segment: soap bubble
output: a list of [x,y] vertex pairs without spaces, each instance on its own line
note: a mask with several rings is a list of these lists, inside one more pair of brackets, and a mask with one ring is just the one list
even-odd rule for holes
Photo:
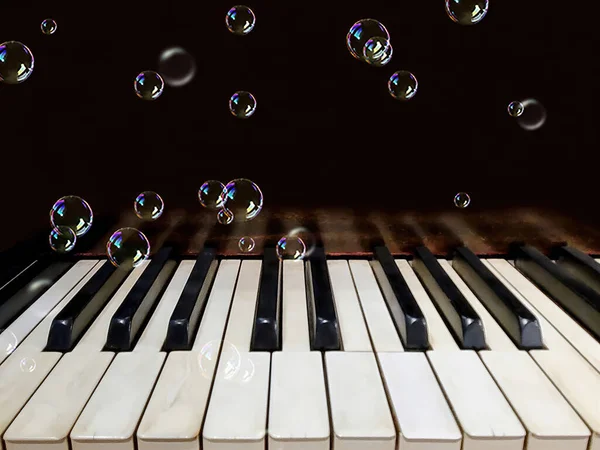
[[189,83],[195,76],[197,69],[196,63],[194,58],[191,54],[181,47],[169,47],[161,52],[158,63],[159,72],[167,84],[172,87],[180,87]]
[[462,25],[473,25],[479,23],[487,14],[489,6],[489,0],[446,0],[445,3],[446,11],[451,20]]
[[134,202],[134,209],[135,213],[140,219],[147,220],[155,220],[163,214],[164,210],[164,203],[162,198],[156,192],[150,191],[144,191],[137,196]]
[[239,240],[238,245],[240,251],[245,252],[251,252],[255,247],[255,242],[253,238],[252,237],[244,236]]
[[220,224],[224,225],[228,225],[233,222],[234,218],[234,214],[226,208],[223,208],[218,211],[217,216],[217,220]]
[[137,96],[144,100],[156,100],[161,96],[164,90],[164,82],[161,76],[157,72],[150,70],[139,73],[134,82],[134,89]]
[[363,50],[369,40],[379,37],[383,38],[389,42],[390,40],[390,36],[385,26],[375,19],[363,19],[356,22],[350,29],[346,37],[346,45],[352,56],[356,59],[364,61],[364,55]]
[[229,108],[232,115],[238,118],[242,119],[246,119],[250,117],[255,113],[257,104],[255,97],[249,92],[245,91],[236,91],[231,97],[229,101]]
[[34,68],[34,59],[33,55],[28,47],[22,43],[17,41],[8,41],[0,44],[0,81],[9,84],[18,84],[23,82],[31,76]]
[[231,8],[228,12],[225,19],[227,28],[231,33],[238,35],[246,35],[254,29],[256,20],[254,13],[249,7],[242,5],[238,5]]
[[303,259],[306,255],[306,246],[301,238],[297,236],[292,236],[288,235],[281,238],[278,242],[276,246],[276,253],[280,259],[289,259],[296,260]]
[[389,40],[383,37],[375,36],[367,41],[363,49],[363,59],[369,64],[378,67],[386,66],[391,60],[393,55],[393,48]]
[[59,253],[66,253],[71,251],[75,247],[76,241],[76,235],[72,228],[65,226],[59,226],[52,229],[49,236],[49,242],[51,249]]
[[119,229],[112,234],[107,243],[107,255],[110,261],[114,266],[129,270],[136,267],[149,257],[150,253],[150,243],[144,234],[137,229],[128,227]]
[[263,196],[262,192],[256,183],[248,179],[243,178],[239,178],[231,181],[227,184],[221,194],[220,201],[225,209],[229,210],[238,221],[248,221],[253,219],[261,212],[263,205]]
[[305,227],[300,226],[292,229],[287,235],[289,237],[296,237],[300,238],[303,243],[305,247],[305,257],[310,256],[316,247],[316,239],[314,235],[310,230]]
[[79,196],[70,195],[61,198],[55,202],[50,212],[50,218],[53,229],[59,226],[65,226],[71,228],[77,236],[81,236],[88,232],[92,225],[93,221],[93,214],[90,205]]
[[52,19],[48,18],[48,19],[43,20],[40,27],[41,27],[42,32],[47,35],[51,35],[55,33],[57,29],[57,22]]
[[471,200],[470,197],[467,193],[463,192],[460,192],[455,195],[454,199],[454,203],[456,207],[463,209],[470,205]]
[[524,129],[528,131],[533,131],[542,127],[545,123],[547,116],[546,110],[541,103],[534,99],[526,99],[521,102],[523,106],[523,112],[517,119],[517,123]]
[[222,199],[221,195],[225,189],[225,185],[219,181],[215,180],[208,180],[203,183],[198,192],[198,197],[201,204],[205,207],[212,210],[216,210],[222,208]]
[[392,75],[388,81],[388,91],[392,97],[398,100],[410,100],[416,95],[418,88],[418,82],[415,76],[411,72],[405,71],[397,71]]
[[514,101],[509,104],[507,109],[510,116],[513,117],[517,117],[521,116],[524,110],[524,107],[522,103],[518,101]]

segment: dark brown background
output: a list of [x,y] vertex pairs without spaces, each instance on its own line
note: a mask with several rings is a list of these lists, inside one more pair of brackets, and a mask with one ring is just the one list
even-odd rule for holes
[[[598,162],[597,119],[598,92],[595,65],[598,41],[592,14],[539,0],[492,0],[487,17],[477,26],[463,27],[449,21],[442,0],[289,2],[251,1],[258,23],[249,36],[235,37],[225,29],[224,17],[232,3],[220,0],[208,2],[78,2],[40,1],[4,3],[0,17],[0,41],[20,40],[30,47],[35,57],[35,71],[29,80],[18,86],[0,85],[0,132],[2,211],[0,249],[48,227],[48,210],[60,195],[77,194],[89,201],[98,217],[114,216],[124,223],[131,222],[132,201],[141,190],[155,190],[164,197],[168,213],[148,230],[156,244],[172,230],[190,254],[198,251],[215,222],[213,214],[202,210],[195,193],[205,179],[251,178],[262,187],[266,207],[259,221],[230,230],[229,252],[241,234],[272,237],[296,224],[318,225],[330,253],[363,252],[371,234],[382,235],[395,252],[407,251],[413,243],[423,241],[441,253],[458,240],[466,240],[480,253],[502,252],[508,242],[522,238],[539,245],[567,240],[590,252],[600,252],[595,174]],[[200,70],[191,85],[168,89],[157,102],[143,102],[134,95],[132,83],[139,70],[156,69],[159,52],[169,45],[182,45],[195,56]],[[345,35],[354,21],[366,17],[378,18],[390,31],[395,51],[392,63],[380,70],[355,61],[346,50]],[[506,105],[512,100],[532,97],[541,101],[549,111],[546,125],[538,131],[524,132],[506,113]],[[419,93],[406,104],[394,101],[386,91],[387,78],[397,69],[411,70],[419,80]],[[228,97],[236,90],[250,90],[259,101],[256,115],[247,121],[235,120],[227,110]],[[467,211],[456,211],[451,200],[457,191],[469,191],[473,200]],[[58,32],[45,37],[38,27],[46,16],[58,20]],[[266,223],[275,216],[282,220],[274,227]]]

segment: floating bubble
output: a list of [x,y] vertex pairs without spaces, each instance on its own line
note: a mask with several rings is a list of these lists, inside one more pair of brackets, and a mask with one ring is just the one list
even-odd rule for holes
[[144,234],[137,229],[128,227],[119,229],[112,234],[108,241],[106,246],[108,258],[113,265],[128,270],[134,268],[140,264],[149,257],[150,251],[150,243]]
[[254,29],[256,20],[253,12],[249,7],[242,5],[238,5],[231,8],[228,12],[225,20],[227,28],[231,33],[238,35],[246,35]]
[[300,237],[288,235],[281,238],[278,242],[276,246],[276,253],[280,259],[290,259],[294,260],[303,259],[306,255],[306,245]]
[[416,95],[418,88],[418,82],[415,76],[411,72],[405,71],[397,71],[392,75],[388,81],[388,91],[392,97],[398,100],[410,100]]
[[310,230],[305,227],[300,226],[293,229],[286,235],[289,237],[297,237],[301,239],[306,249],[305,253],[305,257],[310,256],[316,247],[316,239],[314,235]]
[[229,101],[229,108],[232,115],[238,118],[242,119],[246,119],[250,117],[255,113],[257,104],[255,97],[249,92],[245,91],[238,91],[232,95]]
[[524,110],[524,107],[522,103],[518,101],[514,101],[509,104],[507,109],[510,116],[513,117],[517,117],[521,116]]
[[[239,351],[236,346],[227,341],[224,341],[221,349],[221,341],[216,340],[212,340],[203,345],[198,356],[198,362],[201,373],[205,378],[213,380],[214,371],[217,367],[217,361],[219,361],[219,369],[223,371],[224,378],[229,380],[237,374],[240,368],[241,362],[241,356]],[[221,356],[219,360],[219,353]]]
[[385,26],[375,19],[363,19],[356,22],[350,29],[346,37],[346,41],[347,47],[353,57],[356,59],[364,61],[364,55],[363,50],[368,41],[378,37],[383,38],[389,42],[390,40],[390,36]]
[[253,219],[261,212],[263,205],[263,195],[257,184],[248,179],[240,178],[231,181],[227,184],[221,194],[220,201],[224,208],[232,212],[235,218],[240,221],[248,221]]
[[253,238],[251,237],[245,236],[240,239],[238,243],[238,246],[241,252],[251,252],[255,247],[255,242]]
[[455,195],[454,199],[454,203],[456,207],[463,209],[470,205],[471,200],[470,197],[467,193],[463,192],[460,192]]
[[18,340],[16,336],[11,330],[6,330],[2,333],[0,333],[0,356],[7,356],[11,354],[16,349],[18,344]]
[[147,220],[155,220],[163,214],[164,208],[164,203],[162,198],[156,192],[150,191],[144,191],[138,195],[134,202],[134,207],[135,213],[140,219]]
[[524,129],[528,131],[533,131],[542,127],[545,123],[547,116],[546,110],[541,103],[534,99],[526,99],[521,102],[523,107],[523,112],[517,119],[518,124]]
[[487,14],[489,6],[489,0],[446,0],[445,5],[446,11],[451,20],[461,25],[473,25],[479,23]]
[[76,235],[72,228],[65,226],[57,226],[50,231],[49,238],[49,242],[51,249],[59,253],[66,253],[71,251],[75,247],[76,241]]
[[20,363],[20,367],[21,371],[26,373],[30,373],[34,371],[36,367],[36,363],[35,359],[28,357],[26,357],[21,359]]
[[164,82],[161,76],[157,72],[150,70],[139,73],[134,82],[134,89],[137,96],[144,100],[156,100],[161,96],[164,90]]
[[43,20],[40,27],[42,32],[47,35],[51,35],[55,33],[57,29],[57,24],[55,20],[49,18],[44,20]]
[[93,221],[93,214],[90,205],[79,196],[70,195],[61,198],[55,202],[50,212],[50,220],[53,228],[64,226],[71,228],[77,236],[81,236],[88,232],[92,225]]
[[391,61],[393,53],[393,49],[389,40],[380,36],[375,36],[367,41],[363,49],[363,58],[367,63],[376,67],[381,67],[386,65]]
[[170,47],[162,51],[159,57],[158,66],[159,72],[168,86],[175,87],[180,87],[189,83],[195,76],[197,69],[196,63],[194,58],[191,54],[181,47]]
[[221,195],[225,189],[225,185],[219,181],[215,180],[208,180],[202,184],[198,192],[198,197],[201,204],[205,207],[212,210],[220,209],[223,205]]
[[17,41],[8,41],[0,44],[0,81],[9,84],[18,84],[23,82],[31,76],[34,68],[34,59],[33,55],[28,47],[22,43]]
[[234,214],[226,208],[223,208],[218,211],[217,216],[217,220],[220,224],[225,225],[231,224],[234,219]]

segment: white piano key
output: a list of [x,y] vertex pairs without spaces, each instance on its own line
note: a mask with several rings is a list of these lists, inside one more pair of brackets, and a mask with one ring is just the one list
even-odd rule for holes
[[394,325],[369,261],[357,260],[351,260],[349,264],[356,289],[364,315],[372,342],[373,348],[376,352],[403,352],[403,347],[399,335]]
[[284,260],[283,265],[282,288],[282,347],[283,351],[291,351],[310,352],[309,328],[308,319],[304,262],[300,261]]
[[394,450],[396,446],[396,431],[374,354],[370,352],[326,352],[325,357],[325,362],[331,413],[333,441],[333,448],[337,450],[362,450],[366,448],[373,450]]
[[371,343],[350,270],[347,260],[334,260],[327,262],[330,278],[332,290],[340,331],[342,345],[345,352],[353,351],[364,352],[372,351]]

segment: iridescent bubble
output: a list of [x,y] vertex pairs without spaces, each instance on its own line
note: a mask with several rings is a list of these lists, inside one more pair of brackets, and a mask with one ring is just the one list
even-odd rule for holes
[[231,33],[238,35],[246,35],[254,29],[256,20],[253,12],[249,7],[242,5],[238,5],[231,8],[228,12],[225,20],[227,28]]
[[23,82],[31,76],[34,68],[34,58],[29,48],[21,42],[15,41],[8,41],[0,44],[0,81],[9,84],[18,84]]
[[221,208],[217,213],[217,220],[220,224],[224,225],[228,225],[233,222],[234,218],[234,214],[226,208]]
[[509,104],[507,109],[510,116],[513,117],[517,117],[521,116],[524,110],[524,107],[522,103],[518,101],[514,101]]
[[221,194],[220,201],[226,209],[233,213],[234,217],[239,221],[248,221],[253,219],[261,212],[263,205],[263,195],[257,184],[248,179],[242,178],[231,180],[227,185]]
[[246,119],[250,117],[255,113],[257,104],[255,97],[249,92],[245,91],[236,91],[231,97],[229,101],[229,108],[232,115],[238,118],[242,119]]
[[21,371],[26,373],[30,373],[34,371],[36,367],[36,363],[35,359],[28,357],[26,357],[21,359],[20,363],[20,367]]
[[52,19],[48,18],[48,19],[43,20],[40,27],[42,32],[47,35],[51,35],[55,33],[57,29],[57,22]]
[[135,213],[140,219],[147,220],[155,220],[163,214],[164,208],[164,203],[162,198],[156,192],[150,191],[144,191],[137,196],[134,202],[134,207]]
[[76,235],[72,228],[65,226],[59,226],[52,229],[49,235],[49,242],[51,249],[59,253],[66,253],[71,251],[75,247],[76,241]]
[[181,47],[169,47],[161,52],[158,63],[159,72],[168,86],[175,87],[180,87],[189,83],[195,76],[197,69],[196,63],[194,58],[191,54]]
[[523,106],[523,112],[517,119],[517,123],[524,129],[528,131],[533,131],[542,127],[545,123],[547,116],[546,110],[541,103],[534,99],[526,99],[521,102]]
[[114,266],[129,270],[137,266],[149,257],[150,253],[150,243],[144,234],[137,229],[128,227],[119,229],[112,234],[107,243],[107,255],[110,261]]
[[368,41],[377,37],[381,37],[390,42],[390,36],[385,26],[375,19],[363,19],[358,21],[352,26],[347,34],[346,39],[347,48],[355,59],[362,60],[364,61],[363,49]]
[[297,236],[292,236],[288,235],[281,238],[278,242],[276,246],[276,253],[280,259],[290,259],[294,260],[303,259],[306,255],[306,246],[302,239]]
[[363,49],[363,58],[367,63],[376,67],[381,67],[386,65],[391,61],[393,53],[393,48],[389,40],[380,36],[375,36],[367,41]]
[[416,95],[418,88],[418,82],[415,76],[411,72],[405,71],[397,71],[392,75],[388,81],[388,91],[392,97],[398,100],[410,100]]
[[289,237],[297,237],[301,239],[306,249],[305,253],[305,257],[310,256],[316,247],[316,239],[314,235],[310,230],[305,227],[300,226],[293,229],[286,235]]
[[157,72],[150,70],[139,73],[134,82],[134,89],[137,96],[144,100],[156,100],[161,96],[164,90],[164,82],[161,76]]
[[446,0],[445,5],[446,11],[451,20],[462,25],[473,25],[479,23],[487,14],[489,6],[489,0]]
[[467,193],[463,192],[460,192],[455,195],[454,199],[454,203],[456,207],[463,209],[470,205],[471,200],[470,197]]
[[198,192],[198,197],[201,204],[205,207],[212,210],[216,210],[222,208],[223,204],[222,203],[221,195],[225,189],[225,185],[219,181],[215,180],[208,180],[202,184]]
[[255,242],[253,238],[252,237],[244,236],[239,240],[238,245],[240,251],[245,252],[251,252],[255,247]]
[[92,225],[93,221],[93,214],[90,205],[79,196],[70,195],[61,198],[55,202],[50,212],[50,220],[53,228],[64,226],[71,228],[77,236],[81,236],[88,232]]

